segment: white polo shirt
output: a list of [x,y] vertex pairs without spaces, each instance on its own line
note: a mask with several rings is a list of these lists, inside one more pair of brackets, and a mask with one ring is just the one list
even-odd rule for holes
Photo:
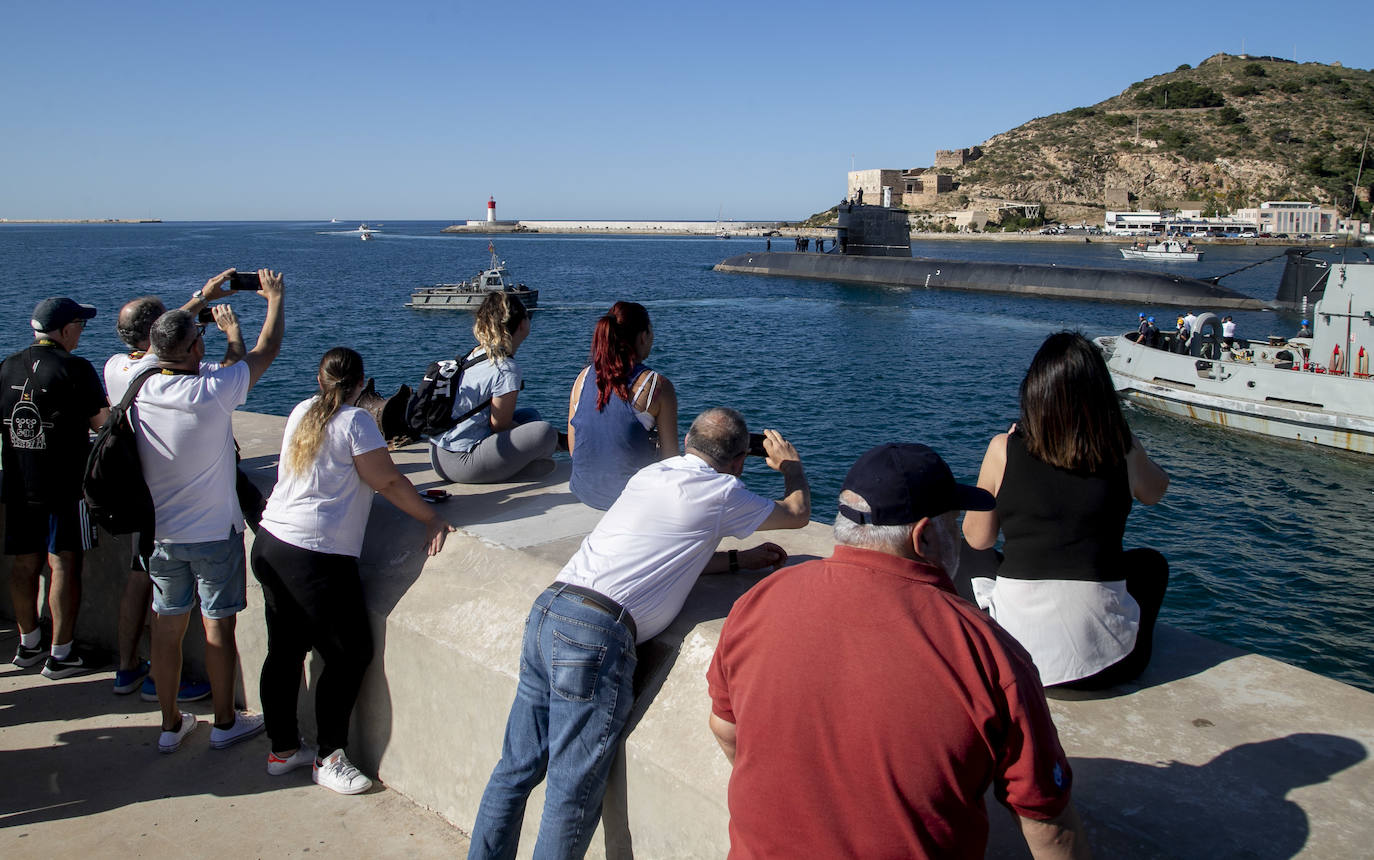
[[755,532],[773,510],[775,503],[748,490],[736,476],[719,473],[702,459],[690,453],[648,465],[637,472],[557,578],[561,581],[589,588],[622,604],[634,618],[640,643],[660,634],[676,617],[696,581],[724,536],[743,538]]
[[250,387],[250,371],[243,361],[224,367],[203,363],[198,374],[153,375],[145,383],[137,399],[137,440],[144,476],[156,507],[156,541],[174,543],[197,543],[226,540],[233,533],[242,532],[244,525],[235,488],[235,452],[232,431],[232,414],[245,400]]

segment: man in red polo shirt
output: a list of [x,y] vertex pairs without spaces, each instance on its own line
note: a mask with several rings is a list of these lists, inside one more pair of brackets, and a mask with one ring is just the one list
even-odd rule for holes
[[1071,774],[1031,658],[996,622],[956,595],[946,571],[958,564],[958,510],[991,510],[994,497],[978,488],[957,484],[944,460],[926,446],[889,444],[867,451],[848,472],[840,498],[834,555],[777,572],[739,598],[724,625],[708,676],[712,704],[711,727],[733,767],[729,788],[731,857],[983,857],[989,827],[983,797],[988,787],[1016,814],[1034,857],[1087,857],[1087,840],[1070,802]]

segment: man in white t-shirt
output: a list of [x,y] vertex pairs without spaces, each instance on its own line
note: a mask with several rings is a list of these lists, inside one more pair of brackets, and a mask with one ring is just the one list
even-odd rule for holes
[[[121,600],[118,619],[118,643],[119,661],[114,682],[114,692],[119,695],[131,694],[142,686],[149,672],[149,662],[139,659],[137,652],[152,596],[152,582],[148,575],[147,556],[151,551],[152,536],[136,534],[132,535],[131,566]],[[167,310],[159,296],[145,295],[129,301],[121,309],[117,319],[116,332],[131,351],[116,353],[107,360],[103,373],[106,392],[111,404],[118,404],[138,371],[154,365],[158,359],[150,351],[150,334],[153,323]],[[210,279],[181,309],[191,313],[198,313],[214,300],[232,294],[222,286],[228,281],[229,271]],[[232,329],[226,329],[229,346],[222,364],[230,364],[244,357],[243,341],[235,319]],[[208,695],[208,687],[200,687],[195,694],[197,698]],[[181,701],[189,701],[190,693],[182,690]]]
[[535,855],[581,857],[586,851],[600,815],[607,776],[632,706],[636,645],[655,636],[672,623],[700,574],[778,568],[788,557],[781,548],[768,542],[744,551],[716,552],[723,536],[743,538],[757,530],[799,528],[809,522],[810,492],[797,450],[774,430],[765,430],[766,465],[784,474],[784,497],[776,502],[752,493],[738,480],[750,445],[744,418],[731,409],[710,409],[694,421],[685,440],[685,454],[647,466],[636,473],[552,585],[537,598],[526,623],[518,689],[507,724],[502,756],[485,789],[472,834],[469,858],[514,856],[528,794],[547,775],[546,798]]
[[[239,362],[203,365],[205,325],[184,309],[159,316],[150,333],[161,373],[148,378],[139,394],[136,427],[143,472],[155,506],[155,541],[149,570],[156,589],[153,607],[159,618],[152,631],[152,670],[163,719],[158,751],[173,753],[196,726],[196,716],[177,710],[184,633],[198,592],[206,635],[206,665],[216,714],[209,745],[221,749],[262,732],[262,716],[237,713],[234,708],[234,677],[237,655],[234,635],[236,614],[246,606],[246,572],[242,532],[244,525],[235,490],[235,457],[231,415],[279,353],[284,329],[284,292],[281,274],[263,269],[258,274],[268,311],[256,344]],[[216,324],[227,332],[238,326],[232,308],[216,308]]]

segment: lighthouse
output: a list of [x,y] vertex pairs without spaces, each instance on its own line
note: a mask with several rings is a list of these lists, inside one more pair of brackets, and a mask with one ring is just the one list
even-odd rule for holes
[[488,198],[486,220],[490,224],[494,224],[496,220],[495,213],[496,204],[493,196]]

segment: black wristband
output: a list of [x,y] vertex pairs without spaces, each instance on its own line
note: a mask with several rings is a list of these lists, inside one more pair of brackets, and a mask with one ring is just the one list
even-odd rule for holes
[[737,573],[740,569],[738,557],[738,550],[734,549],[728,550],[729,570],[730,573]]

